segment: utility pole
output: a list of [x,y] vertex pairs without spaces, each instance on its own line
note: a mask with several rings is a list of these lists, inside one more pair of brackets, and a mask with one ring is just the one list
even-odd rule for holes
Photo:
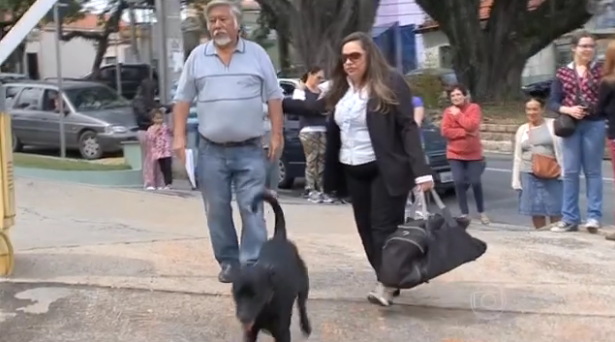
[[159,83],[159,96],[162,104],[168,104],[170,101],[169,97],[173,84],[178,81],[184,61],[183,35],[181,21],[181,4],[180,0],[156,0],[157,30],[157,52],[159,63],[158,67]]
[[53,8],[54,19],[56,26],[56,35],[55,44],[57,76],[58,98],[59,123],[60,145],[60,158],[66,158],[66,147],[65,124],[65,118],[66,112],[64,106],[64,100],[62,66],[61,59],[62,55],[61,50],[62,23],[59,10],[60,6],[65,6],[64,4],[56,3]]

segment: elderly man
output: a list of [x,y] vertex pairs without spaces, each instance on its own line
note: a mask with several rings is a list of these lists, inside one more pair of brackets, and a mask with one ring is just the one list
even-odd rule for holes
[[[194,49],[188,58],[183,69],[174,101],[174,151],[184,159],[186,123],[191,103],[196,96],[200,136],[198,166],[199,184],[205,206],[214,254],[221,267],[219,280],[224,283],[232,282],[233,270],[240,264],[255,263],[267,235],[262,206],[256,213],[251,210],[251,202],[257,194],[265,189],[266,168],[267,158],[275,158],[282,145],[282,95],[272,62],[262,47],[240,37],[240,9],[231,1],[214,0],[209,3],[205,10],[209,31],[212,35],[212,40]],[[239,246],[233,221],[231,203],[232,198],[231,185],[234,185],[242,223],[241,242]],[[263,103],[268,103],[268,112],[272,127],[268,152],[269,156],[265,156],[262,143],[264,133],[263,120]]]

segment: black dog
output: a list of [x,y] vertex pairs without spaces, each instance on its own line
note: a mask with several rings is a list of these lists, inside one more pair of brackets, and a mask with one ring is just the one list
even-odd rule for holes
[[261,329],[270,333],[276,342],[291,342],[290,327],[293,306],[296,298],[299,311],[301,330],[307,338],[311,333],[311,325],[307,315],[306,303],[309,291],[309,279],[306,265],[299,255],[297,247],[287,239],[285,218],[283,211],[277,199],[269,193],[265,192],[255,198],[252,207],[255,212],[261,201],[267,202],[272,206],[275,216],[275,230],[273,238],[269,239],[262,247],[258,262],[253,265],[242,267],[234,279],[232,286],[233,295],[236,305],[236,314],[244,329],[244,337],[246,342],[255,342]]

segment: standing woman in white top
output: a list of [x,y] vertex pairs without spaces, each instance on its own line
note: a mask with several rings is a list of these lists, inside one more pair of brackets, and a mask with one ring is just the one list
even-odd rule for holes
[[[417,183],[423,191],[433,188],[433,179],[421,145],[419,129],[413,117],[412,93],[402,76],[390,67],[370,37],[366,33],[357,32],[349,35],[343,41],[338,61],[332,72],[331,85],[324,97],[315,104],[295,99],[285,99],[283,105],[286,113],[308,116],[320,116],[329,111],[327,123],[327,141],[325,162],[324,189],[327,193],[334,192],[341,196],[348,193],[351,199],[356,224],[367,258],[378,277],[380,268],[382,248],[386,239],[404,220],[405,203],[409,192]],[[367,295],[370,302],[385,306],[390,305],[392,298],[399,293],[397,289],[384,287],[379,281],[377,287]]]

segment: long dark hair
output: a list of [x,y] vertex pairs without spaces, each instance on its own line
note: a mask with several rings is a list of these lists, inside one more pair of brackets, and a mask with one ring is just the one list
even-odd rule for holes
[[306,82],[309,75],[313,75],[323,70],[323,68],[319,66],[311,66],[306,73],[304,73],[300,79],[304,84]]
[[342,48],[346,43],[358,41],[366,53],[366,72],[364,76],[364,80],[369,85],[370,96],[374,101],[374,108],[369,108],[383,113],[387,113],[391,107],[399,103],[394,91],[389,87],[389,80],[393,72],[394,72],[370,36],[362,32],[355,32],[345,37],[342,42],[340,47],[338,59],[331,75],[331,86],[326,96],[327,107],[329,110],[333,109],[349,88],[347,77],[343,67],[344,62],[341,57]]

